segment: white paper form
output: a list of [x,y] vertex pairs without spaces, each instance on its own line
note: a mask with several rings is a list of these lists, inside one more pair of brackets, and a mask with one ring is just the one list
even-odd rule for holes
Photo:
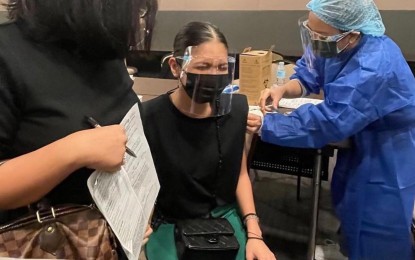
[[150,150],[146,139],[144,135],[141,119],[137,103],[135,104],[126,115],[120,124],[125,127],[128,138],[127,146],[138,156],[135,158],[125,153],[126,161],[119,172],[113,173],[98,171],[93,172],[88,181],[88,187],[93,198],[97,206],[105,217],[121,244],[129,259],[138,259],[140,252],[142,242],[154,204],[160,188],[156,172]]
[[283,98],[279,101],[279,107],[287,108],[296,109],[302,105],[311,103],[312,104],[316,105],[324,101],[319,99],[305,98],[295,98],[291,99]]

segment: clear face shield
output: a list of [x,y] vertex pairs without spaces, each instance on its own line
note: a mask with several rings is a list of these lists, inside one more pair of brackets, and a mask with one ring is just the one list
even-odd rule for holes
[[315,68],[315,62],[318,57],[325,58],[331,58],[335,57],[340,53],[346,49],[350,44],[350,43],[345,44],[344,46],[340,48],[338,43],[348,35],[352,33],[360,33],[353,30],[348,31],[340,34],[328,36],[313,31],[308,25],[308,17],[303,17],[299,19],[300,33],[304,52],[303,56],[305,60],[310,71]]
[[222,55],[207,55],[206,49],[203,50],[196,46],[191,46],[186,49],[183,57],[176,57],[182,69],[179,79],[180,84],[190,99],[190,104],[187,112],[196,116],[205,117],[212,117],[221,116],[229,113],[231,109],[232,93],[229,89],[232,89],[232,83],[234,74],[235,62],[235,57],[229,56],[227,52]]

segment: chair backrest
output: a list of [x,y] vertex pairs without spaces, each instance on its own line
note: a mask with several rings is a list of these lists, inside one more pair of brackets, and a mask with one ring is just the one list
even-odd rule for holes
[[[286,147],[276,145],[264,142],[259,138],[256,138],[251,146],[251,149],[248,161],[249,165],[248,168],[268,171],[306,177],[312,177],[314,168],[315,149],[296,148]],[[331,150],[328,150],[323,153],[322,168],[322,180],[328,180],[328,169],[329,157],[333,155]]]
[[130,77],[134,78],[132,77],[136,76],[137,72],[137,68],[136,67],[128,66],[127,67],[128,75],[129,73]]
[[272,63],[278,63],[279,61],[283,61],[284,59],[283,55],[280,53],[273,51],[272,52]]

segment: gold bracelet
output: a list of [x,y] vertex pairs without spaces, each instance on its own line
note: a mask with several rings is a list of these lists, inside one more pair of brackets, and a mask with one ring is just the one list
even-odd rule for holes
[[252,213],[248,213],[243,216],[242,218],[243,222],[246,218],[247,217],[252,215],[257,216],[257,215],[258,214],[254,213],[250,212]]
[[257,215],[249,215],[245,217],[244,220],[244,225],[246,226],[248,220],[253,219],[255,219],[259,224],[259,219]]

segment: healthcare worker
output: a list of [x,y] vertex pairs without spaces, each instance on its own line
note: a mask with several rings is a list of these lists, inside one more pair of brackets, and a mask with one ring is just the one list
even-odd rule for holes
[[287,84],[262,91],[260,102],[261,106],[264,110],[267,98],[273,98],[273,107],[277,106],[280,99],[304,96],[324,89],[324,102],[318,105],[303,105],[289,115],[271,113],[266,115],[263,120],[251,113],[248,118],[248,130],[257,132],[261,125],[261,140],[279,145],[294,147],[322,147],[328,143],[350,139],[352,148],[339,151],[331,188],[334,206],[341,223],[341,233],[345,241],[341,246],[351,260],[358,259],[372,260],[389,259],[409,260],[414,258],[410,227],[415,194],[415,105],[415,80],[398,46],[388,37],[384,35],[384,27],[378,10],[372,0],[311,0],[307,6],[310,11],[308,19],[299,21],[301,36],[305,53],[297,63],[296,72]]

